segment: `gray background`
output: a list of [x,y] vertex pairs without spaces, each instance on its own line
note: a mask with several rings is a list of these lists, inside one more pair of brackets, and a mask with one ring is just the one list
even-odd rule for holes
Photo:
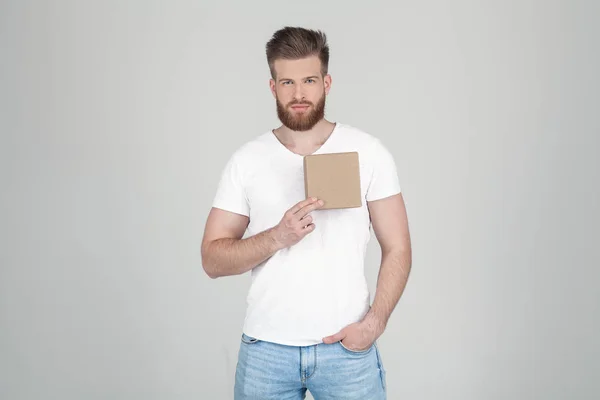
[[[244,2],[190,1],[1,1],[0,12],[1,251],[0,262],[0,399],[230,399],[249,275],[211,280],[202,272],[198,247],[221,168],[237,146],[277,125],[274,102],[269,90],[264,45],[274,31],[287,24],[323,29],[330,37],[332,86],[327,113],[328,119],[354,125],[381,138],[396,157],[410,220],[414,263],[409,285],[380,342],[391,399],[596,399],[600,394],[598,254],[599,190],[599,3],[594,1],[539,1],[369,2],[369,6],[340,2]],[[373,290],[380,256],[373,237],[366,261],[370,286]]]

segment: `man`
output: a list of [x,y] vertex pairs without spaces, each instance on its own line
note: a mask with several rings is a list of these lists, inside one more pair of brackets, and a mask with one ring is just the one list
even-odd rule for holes
[[[332,80],[328,72],[329,48],[323,32],[299,28],[287,27],[276,32],[266,46],[267,59],[271,72],[270,88],[276,100],[277,114],[283,125],[259,136],[237,149],[224,168],[205,229],[201,252],[204,270],[212,278],[241,274],[251,271],[252,281],[239,352],[235,381],[235,399],[304,399],[307,389],[317,399],[386,399],[385,371],[376,341],[383,333],[389,318],[405,287],[411,266],[411,247],[406,212],[393,157],[379,139],[349,125],[327,121],[324,117],[325,102]],[[342,209],[319,209],[324,204],[318,199],[304,199],[303,155],[348,152],[359,152],[361,188],[364,201],[362,207]],[[364,260],[371,225],[381,247],[382,255],[375,297],[372,307],[364,273]]]

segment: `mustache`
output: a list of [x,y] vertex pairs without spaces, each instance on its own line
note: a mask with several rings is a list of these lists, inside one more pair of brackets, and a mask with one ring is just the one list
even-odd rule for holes
[[310,106],[314,105],[310,102],[303,102],[295,101],[296,100],[289,102],[287,105],[287,107],[290,107],[296,105]]

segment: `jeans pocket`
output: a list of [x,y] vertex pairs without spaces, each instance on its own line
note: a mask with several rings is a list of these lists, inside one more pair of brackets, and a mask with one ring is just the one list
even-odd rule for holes
[[364,350],[353,350],[343,345],[342,341],[338,341],[339,345],[343,348],[342,349],[348,353],[355,355],[363,355],[368,353],[372,350],[373,346],[373,345],[368,348]]
[[259,339],[249,336],[244,333],[242,333],[241,337],[241,341],[246,344],[254,344],[260,341],[259,340]]

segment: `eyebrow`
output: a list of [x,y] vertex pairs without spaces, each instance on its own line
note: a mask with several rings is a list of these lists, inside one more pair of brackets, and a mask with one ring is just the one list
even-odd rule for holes
[[[312,79],[319,79],[319,77],[317,76],[309,76],[304,78],[301,80]],[[288,81],[294,79],[288,78],[280,78],[278,82]]]

